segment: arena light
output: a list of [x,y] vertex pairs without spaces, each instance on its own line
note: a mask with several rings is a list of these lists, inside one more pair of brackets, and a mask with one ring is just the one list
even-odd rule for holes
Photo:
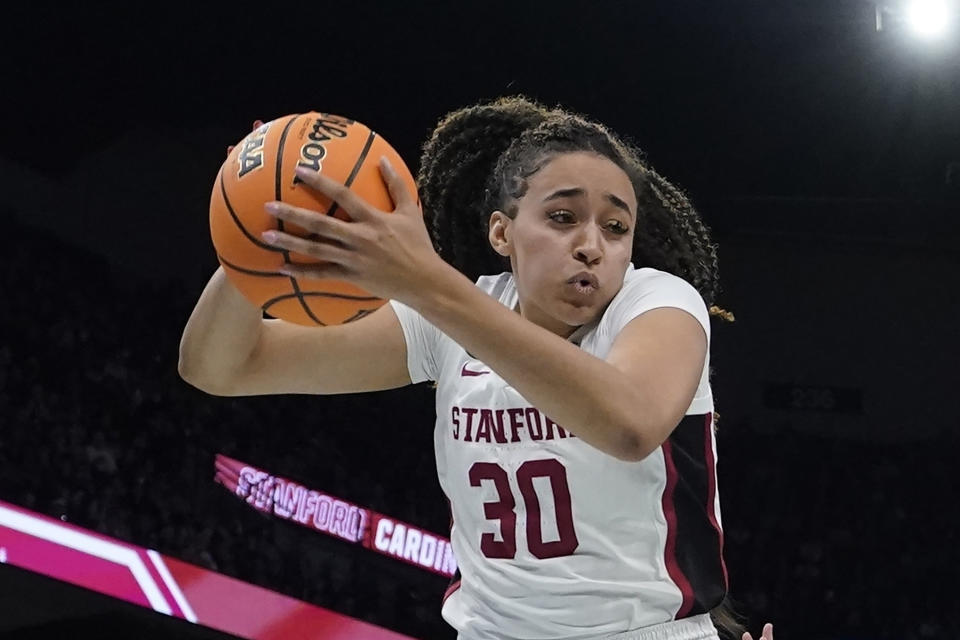
[[941,40],[952,30],[960,12],[960,5],[957,0],[901,0],[885,2],[874,2],[876,26],[876,31],[908,32],[916,37],[926,40]]
[[913,32],[922,37],[931,38],[940,37],[950,29],[952,18],[952,9],[946,0],[913,0],[907,8],[906,15],[907,21]]

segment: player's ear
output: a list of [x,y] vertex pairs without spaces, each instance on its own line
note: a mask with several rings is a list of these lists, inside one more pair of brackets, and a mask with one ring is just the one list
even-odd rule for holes
[[513,220],[501,211],[497,210],[491,214],[488,225],[488,239],[493,249],[502,256],[509,257],[512,253],[511,237],[512,231],[511,227]]

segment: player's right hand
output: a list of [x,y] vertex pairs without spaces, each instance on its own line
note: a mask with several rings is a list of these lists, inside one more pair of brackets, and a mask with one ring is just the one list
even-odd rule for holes
[[[254,131],[264,124],[261,120],[257,119],[253,123],[251,131]],[[227,148],[227,156],[234,149],[236,145],[228,145]]]

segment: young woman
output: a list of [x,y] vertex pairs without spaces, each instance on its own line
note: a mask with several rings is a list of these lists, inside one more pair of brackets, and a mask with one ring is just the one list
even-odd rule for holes
[[288,275],[344,279],[392,302],[353,324],[315,329],[265,319],[217,272],[204,290],[186,326],[181,344],[180,374],[193,385],[218,396],[293,393],[323,394],[381,390],[429,380],[437,383],[435,441],[439,480],[453,510],[451,537],[462,575],[447,592],[441,613],[463,638],[529,638],[710,639],[717,633],[709,612],[723,603],[727,588],[716,477],[709,365],[709,312],[718,287],[715,249],[700,218],[686,198],[605,127],[561,110],[550,110],[521,98],[509,98],[456,111],[441,121],[424,147],[418,181],[424,214],[385,160],[380,169],[396,204],[393,215],[382,215],[344,187],[319,174],[300,173],[304,183],[340,203],[353,223],[279,203],[267,204],[268,213],[317,234],[315,242],[275,231],[264,233],[266,243],[328,262],[320,267],[286,267]]

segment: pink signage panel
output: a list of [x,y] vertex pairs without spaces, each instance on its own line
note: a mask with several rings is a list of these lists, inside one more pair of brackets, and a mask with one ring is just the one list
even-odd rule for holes
[[253,640],[328,640],[354,638],[374,640],[410,640],[409,637],[157,553],[0,501],[0,561],[55,578],[173,616]]

